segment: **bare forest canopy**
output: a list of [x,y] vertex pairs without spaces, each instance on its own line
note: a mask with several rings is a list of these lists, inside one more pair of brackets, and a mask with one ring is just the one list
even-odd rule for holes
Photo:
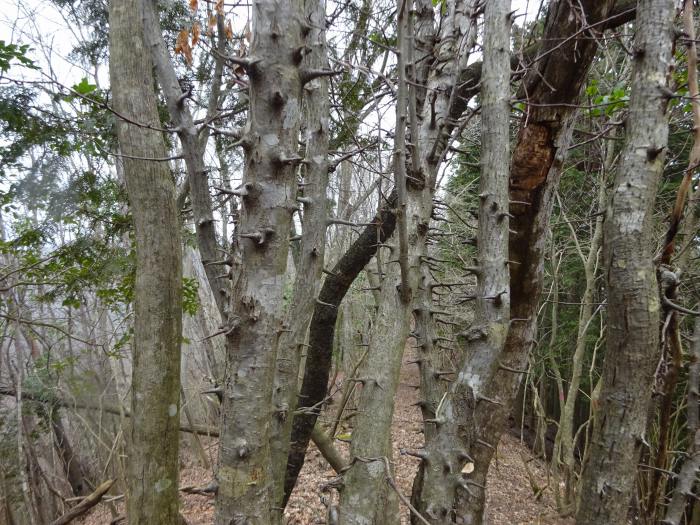
[[[0,525],[86,523],[260,525],[298,523],[288,504],[296,487],[324,504],[322,522],[332,525],[497,524],[487,506],[509,505],[487,476],[509,432],[521,437],[547,474],[538,482],[524,458],[532,499],[550,501],[549,524],[700,524],[700,236],[700,103],[697,43],[698,8],[692,0],[327,0],[81,0],[8,0],[4,5],[0,54]],[[334,473],[319,486],[299,488],[302,469],[317,449]],[[396,445],[412,409],[411,447]],[[191,464],[204,474],[192,483]]]

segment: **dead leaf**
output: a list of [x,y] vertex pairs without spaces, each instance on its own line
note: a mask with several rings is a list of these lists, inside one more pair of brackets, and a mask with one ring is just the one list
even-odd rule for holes
[[225,28],[225,33],[226,39],[230,41],[231,40],[233,39],[233,32],[231,20],[227,20]]
[[217,19],[216,15],[212,14],[209,18],[208,20],[207,29],[207,33],[210,37],[214,35],[214,28],[216,27],[217,23]]
[[224,0],[217,0],[215,6],[215,11],[218,15],[224,16]]
[[473,472],[475,467],[473,462],[467,462],[464,466],[461,471],[464,474],[469,474]]
[[189,4],[190,8],[193,13],[197,13],[196,12],[198,8],[198,0],[190,0]]
[[192,64],[192,49],[189,42],[189,31],[186,29],[184,29],[179,32],[176,40],[175,51],[176,54],[182,54],[188,66]]
[[199,22],[195,22],[192,29],[192,35],[191,46],[194,47],[198,42],[200,37],[201,31],[200,25]]

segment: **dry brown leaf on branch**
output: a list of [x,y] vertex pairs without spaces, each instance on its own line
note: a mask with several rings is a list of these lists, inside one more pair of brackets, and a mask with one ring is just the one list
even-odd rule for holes
[[217,23],[216,14],[211,14],[208,20],[207,27],[207,35],[211,37],[214,35],[214,28],[216,27]]
[[191,46],[194,47],[198,42],[200,37],[201,31],[201,27],[199,22],[195,22],[192,28],[192,33]]
[[189,5],[190,8],[193,13],[197,13],[196,12],[198,8],[198,0],[190,0]]
[[233,38],[233,32],[231,20],[230,19],[226,21],[225,31],[225,35],[227,40],[231,41]]
[[189,31],[186,29],[184,29],[179,32],[176,40],[175,51],[176,54],[182,54],[188,66],[192,64],[192,49],[189,42]]
[[217,0],[215,6],[215,11],[218,15],[224,16],[224,0]]

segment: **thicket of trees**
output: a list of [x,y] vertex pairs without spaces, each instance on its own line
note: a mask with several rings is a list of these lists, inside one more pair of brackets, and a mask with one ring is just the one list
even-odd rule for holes
[[[114,519],[143,524],[182,522],[178,494],[185,489],[214,496],[216,525],[284,523],[284,511],[312,440],[339,477],[325,487],[328,524],[398,525],[401,500],[414,524],[483,524],[487,474],[503,432],[516,428],[545,460],[558,511],[578,524],[700,523],[696,478],[700,467],[700,267],[699,218],[700,113],[695,6],[692,0],[549,0],[524,19],[510,0],[366,0],[212,1],[52,0],[46,5],[61,16],[75,44],[68,57],[56,57],[28,3],[19,5],[11,38],[0,43],[0,522],[11,524],[67,523],[99,503],[110,506]],[[390,434],[400,370],[407,360],[418,369],[424,447],[404,452],[421,459],[410,496],[396,489]],[[183,488],[178,481],[183,448],[212,472],[209,486]],[[340,434],[352,440],[348,458],[334,446]]]

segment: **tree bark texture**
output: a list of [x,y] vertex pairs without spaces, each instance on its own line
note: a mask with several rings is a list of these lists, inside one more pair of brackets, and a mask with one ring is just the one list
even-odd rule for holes
[[152,62],[144,41],[140,4],[138,0],[110,1],[109,13],[110,31],[110,74],[114,109],[122,117],[117,120],[117,131],[123,159],[124,171],[135,231],[136,261],[132,386],[132,413],[128,470],[128,489],[127,510],[131,524],[178,523],[178,473],[181,319],[182,259],[179,222],[173,178],[166,163],[140,160],[128,157],[166,157],[167,152],[161,132],[146,127],[161,128],[153,85]]
[[270,424],[275,415],[272,403],[272,390],[279,338],[285,329],[282,303],[292,214],[296,206],[297,185],[295,171],[301,160],[297,153],[301,112],[302,74],[300,67],[304,52],[304,39],[310,28],[303,24],[303,11],[300,1],[259,0],[252,4],[252,40],[249,58],[245,61],[250,83],[250,104],[248,122],[243,140],[245,160],[241,213],[236,239],[236,254],[232,272],[234,279],[227,337],[227,360],[222,402],[221,435],[219,447],[218,482],[215,523],[219,525],[234,523],[267,525],[273,521],[274,487],[270,445]]
[[[458,504],[463,522],[471,524],[482,524],[485,499],[484,485],[491,459],[510,414],[522,375],[516,371],[526,367],[528,355],[535,338],[539,294],[542,288],[545,242],[554,196],[571,133],[574,108],[597,48],[598,29],[606,26],[613,0],[600,2],[590,0],[574,3],[559,0],[550,4],[541,46],[521,89],[527,109],[512,155],[509,188],[512,232],[509,239],[510,301],[510,326],[505,346],[496,366],[488,377],[482,377],[481,395],[498,403],[482,401],[469,408],[475,412],[469,415],[477,432],[467,453],[476,467],[471,476],[470,492],[460,489],[454,499],[467,498]],[[420,494],[423,475],[418,475],[414,495]],[[424,499],[419,505],[428,505],[430,500]],[[422,462],[421,470],[425,471],[426,463]]]
[[582,525],[621,523],[626,521],[641,447],[646,442],[645,433],[653,373],[658,359],[659,323],[659,295],[652,257],[652,209],[664,164],[664,152],[668,138],[667,81],[671,60],[674,2],[670,0],[641,0],[638,5],[629,115],[626,127],[627,135],[605,220],[603,252],[605,262],[608,303],[607,339],[599,411],[592,437],[590,458],[584,468],[576,523]]
[[472,523],[458,505],[456,497],[458,491],[471,492],[474,482],[462,469],[470,458],[468,451],[474,436],[473,422],[474,404],[499,402],[484,396],[483,385],[498,365],[497,358],[505,344],[510,322],[509,312],[508,237],[509,227],[508,204],[510,86],[510,0],[497,0],[486,4],[484,34],[484,57],[482,81],[482,169],[480,181],[477,274],[478,279],[475,322],[466,332],[466,353],[457,378],[436,408],[434,417],[427,421],[435,427],[432,439],[426,442],[423,461],[422,484],[419,503],[425,517],[432,523]]
[[[364,269],[376,252],[379,245],[385,243],[393,234],[396,220],[394,209],[398,198],[394,190],[386,199],[376,216],[332,269],[326,278],[320,291],[309,328],[306,364],[298,398],[298,409],[314,407],[324,399],[326,395],[332,358],[332,351],[338,308],[349,288],[359,273]],[[305,411],[294,416],[290,448],[285,479],[285,506],[293,489],[304,462],[307,447],[320,410],[316,411]]]
[[[305,84],[303,94],[303,104],[305,159],[303,170],[303,183],[297,199],[303,210],[301,240],[292,300],[287,319],[286,331],[280,337],[275,380],[274,402],[277,417],[273,421],[273,464],[275,484],[275,497],[278,507],[283,508],[285,475],[289,450],[293,419],[291,415],[297,405],[299,367],[311,318],[317,303],[324,262],[329,204],[327,197],[329,174],[328,152],[330,111],[328,77],[322,75]],[[328,63],[325,32],[325,3],[319,0],[306,0],[304,6],[304,16],[311,26],[307,39],[308,52],[303,63],[304,70],[321,72],[328,69]]]
[[[156,74],[164,95],[170,116],[178,132],[188,176],[190,198],[194,220],[197,243],[209,284],[212,290],[220,312],[224,318],[225,294],[228,280],[218,276],[221,272],[221,267],[210,264],[218,259],[216,233],[207,173],[203,157],[206,140],[202,143],[190,112],[163,36],[157,16],[156,0],[142,0],[145,36],[155,68]],[[210,96],[218,99],[221,74],[221,60],[217,60],[217,66],[214,77],[215,88]],[[213,108],[216,110],[216,100]]]
[[[350,524],[377,523],[393,523],[398,521],[398,508],[396,495],[388,484],[385,469],[391,459],[391,428],[393,406],[404,349],[419,294],[430,289],[427,270],[427,242],[437,167],[454,128],[454,122],[448,119],[455,95],[452,87],[456,85],[461,69],[465,67],[476,35],[475,21],[476,9],[473,2],[448,4],[448,14],[443,20],[437,48],[428,73],[426,96],[422,96],[413,86],[426,84],[426,79],[414,79],[417,70],[414,54],[421,51],[414,46],[414,21],[410,2],[399,2],[399,76],[394,166],[397,188],[405,185],[404,192],[398,191],[397,223],[400,216],[407,233],[398,235],[385,267],[379,309],[371,332],[363,386],[353,432],[351,453],[352,465],[345,475],[340,504],[340,522]],[[420,41],[433,32],[432,25],[422,16],[416,25]],[[416,104],[421,96],[428,109],[424,109],[419,124]],[[429,334],[430,318],[421,317],[425,324],[421,329],[422,334]],[[412,138],[410,149],[405,138],[408,129]],[[424,15],[425,9],[418,9],[415,13]],[[421,64],[428,57],[421,56]]]

